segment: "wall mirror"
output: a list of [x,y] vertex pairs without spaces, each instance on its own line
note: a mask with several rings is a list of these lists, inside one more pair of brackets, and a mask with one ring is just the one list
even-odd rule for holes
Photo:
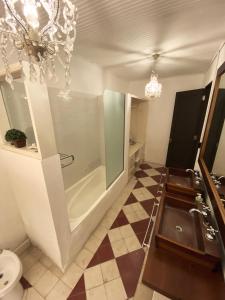
[[201,169],[208,191],[220,232],[223,243],[225,246],[225,62],[218,71],[209,115],[206,127],[205,135],[203,141],[199,161]]

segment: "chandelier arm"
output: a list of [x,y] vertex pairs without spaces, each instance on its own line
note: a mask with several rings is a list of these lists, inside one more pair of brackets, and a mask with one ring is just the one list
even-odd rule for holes
[[17,37],[17,36],[14,32],[6,30],[0,29],[0,33],[3,33],[11,35],[15,37]]
[[7,0],[4,0],[5,3],[8,9],[11,14],[20,25],[24,30],[27,34],[28,36],[29,34],[26,28],[14,14],[10,6],[11,5],[9,5]]
[[45,26],[47,26],[46,28],[44,27],[41,32],[42,35],[46,34],[44,33],[47,32],[52,25],[57,20],[59,12],[60,2],[61,1],[57,0],[57,8],[56,13],[54,17],[53,19],[52,17],[52,19],[48,25]]

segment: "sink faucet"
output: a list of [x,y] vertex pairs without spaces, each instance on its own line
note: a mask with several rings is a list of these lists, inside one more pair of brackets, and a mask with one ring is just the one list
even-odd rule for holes
[[200,209],[193,208],[189,210],[190,215],[191,214],[195,212],[197,212],[202,215],[205,216],[207,216],[207,212],[203,210],[203,211],[198,210]]
[[186,172],[192,172],[194,175],[194,170],[190,169],[186,169]]
[[208,228],[207,227],[207,232],[205,236],[206,236],[206,238],[210,241],[214,240],[216,236],[216,233],[218,233],[218,230],[217,230],[211,226]]
[[193,175],[196,175],[194,176],[199,177],[199,172],[192,169],[186,169],[187,174],[189,172],[193,173]]
[[217,189],[219,189],[221,185],[221,182],[218,180],[214,179],[213,181]]

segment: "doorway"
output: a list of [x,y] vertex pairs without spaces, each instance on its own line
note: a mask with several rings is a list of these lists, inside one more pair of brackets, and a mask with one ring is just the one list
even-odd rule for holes
[[166,164],[167,167],[181,168],[183,169],[190,168],[194,168],[197,152],[200,145],[200,138],[205,117],[208,102],[211,88],[211,82],[205,89],[201,89],[178,92],[176,96],[173,117],[168,148]]

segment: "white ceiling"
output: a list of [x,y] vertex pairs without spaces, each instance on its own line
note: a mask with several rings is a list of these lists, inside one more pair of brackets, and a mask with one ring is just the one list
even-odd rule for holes
[[225,38],[225,0],[77,0],[79,14],[76,47],[76,52],[93,63],[94,62],[111,71],[116,75],[127,80],[138,80],[148,78],[153,64],[151,54],[156,51],[162,53],[156,65],[156,69],[159,73],[160,77],[166,77],[178,75],[204,72],[209,65],[210,61],[221,43]]

